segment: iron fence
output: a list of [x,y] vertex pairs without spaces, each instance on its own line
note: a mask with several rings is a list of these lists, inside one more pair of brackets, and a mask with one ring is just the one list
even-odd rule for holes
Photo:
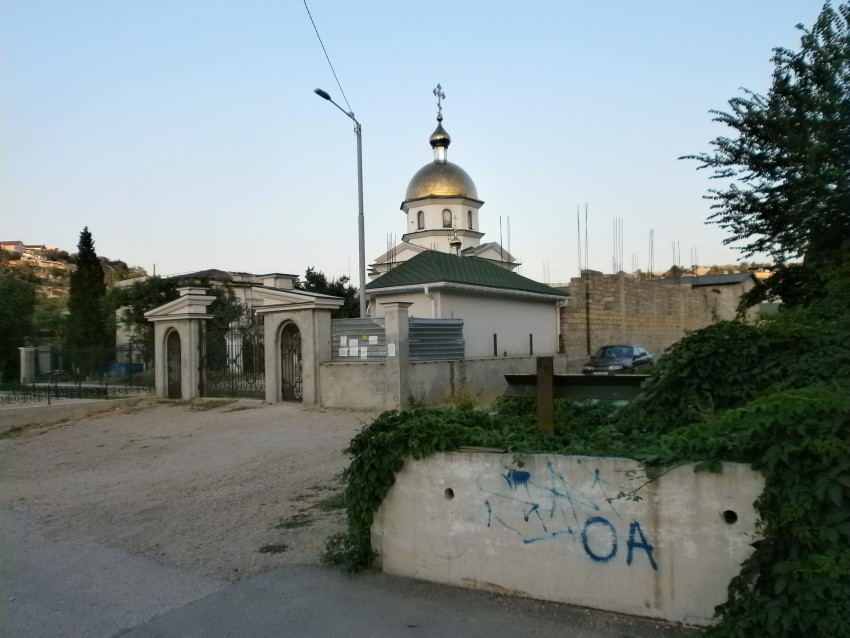
[[265,351],[262,315],[254,315],[244,323],[235,323],[225,330],[204,329],[201,358],[201,395],[205,397],[228,397],[265,398]]
[[112,347],[75,349],[55,346],[39,346],[35,353],[35,369],[31,382],[0,384],[0,404],[42,402],[62,398],[87,399],[103,399],[118,396],[136,395],[153,393],[155,389],[153,354],[150,349],[142,345],[127,345]]
[[101,386],[109,384],[114,385],[149,386],[153,389],[154,381],[154,359],[152,349],[142,344],[128,344],[114,347],[86,348],[65,348],[53,346],[42,346],[37,349],[35,364],[35,379],[36,383],[91,385]]
[[88,385],[56,382],[56,383],[42,383],[22,384],[18,383],[0,384],[0,404],[18,404],[44,402],[50,403],[57,399],[107,399],[125,396],[134,396],[152,393],[154,389],[152,385],[126,385],[105,383],[101,385]]

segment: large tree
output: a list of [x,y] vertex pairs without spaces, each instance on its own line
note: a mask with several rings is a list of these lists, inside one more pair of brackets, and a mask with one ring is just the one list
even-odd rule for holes
[[[712,178],[722,181],[724,186],[711,189],[706,197],[713,201],[710,221],[731,232],[725,243],[736,243],[746,257],[765,252],[774,259],[776,266],[768,288],[792,305],[802,305],[819,296],[850,248],[850,5],[844,3],[834,10],[827,2],[811,30],[798,26],[803,33],[799,50],[774,49],[772,82],[766,96],[745,90],[744,95],[729,100],[730,111],[713,111],[716,120],[732,129],[733,135],[712,140],[713,152],[685,157],[701,161],[700,169],[713,169]],[[787,264],[788,260],[803,257],[803,264]]]
[[110,346],[114,341],[114,336],[108,331],[102,301],[106,291],[104,272],[102,264],[95,251],[94,242],[88,228],[84,227],[80,235],[76,260],[76,270],[71,274],[68,307],[69,312],[66,337],[67,345],[72,348],[96,348]]
[[25,345],[24,340],[31,335],[33,314],[36,304],[36,285],[18,276],[15,270],[10,269],[0,271],[0,329],[0,378],[7,380],[13,379],[18,369],[19,353],[18,348]]
[[344,299],[344,304],[338,309],[332,312],[332,318],[350,318],[359,316],[359,301],[357,295],[357,288],[351,285],[349,277],[345,275],[329,281],[324,273],[316,270],[312,267],[308,267],[305,273],[305,279],[303,283],[296,281],[295,287],[307,291],[340,297]]

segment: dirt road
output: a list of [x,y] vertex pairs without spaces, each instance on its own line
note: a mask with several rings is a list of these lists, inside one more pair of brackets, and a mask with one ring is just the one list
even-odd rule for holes
[[317,563],[325,538],[341,528],[343,518],[333,499],[341,490],[337,478],[347,461],[342,451],[358,429],[374,415],[364,412],[309,409],[296,404],[267,405],[251,401],[158,402],[150,400],[117,411],[59,424],[26,429],[0,441],[0,507],[39,526],[39,533],[50,542],[87,542],[150,558],[161,564],[188,569],[196,575],[221,581],[241,580],[282,564]]

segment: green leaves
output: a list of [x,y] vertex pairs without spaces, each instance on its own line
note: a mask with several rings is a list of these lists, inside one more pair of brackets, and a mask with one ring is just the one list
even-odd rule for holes
[[24,345],[24,341],[32,332],[32,319],[36,306],[36,285],[20,279],[11,271],[0,271],[0,337],[0,377],[4,380],[13,378],[17,368],[16,364],[19,357],[18,347]]
[[[710,221],[731,232],[726,243],[741,242],[743,254],[769,253],[779,265],[766,285],[773,296],[780,296],[787,306],[805,303],[821,295],[829,279],[819,274],[832,271],[840,261],[850,237],[850,146],[845,142],[850,136],[850,5],[845,4],[834,10],[827,2],[811,30],[802,29],[799,50],[775,49],[772,83],[766,97],[746,90],[743,95],[730,100],[727,112],[713,111],[715,121],[731,129],[730,137],[720,136],[712,141],[713,152],[683,157],[699,161],[701,169],[712,169],[712,177],[729,185],[711,189],[705,199],[712,201]],[[805,257],[805,262],[790,268],[783,266],[788,258]]]
[[71,273],[68,306],[67,332],[66,337],[67,345],[72,348],[91,348],[107,346],[114,343],[114,333],[110,332],[102,306],[102,300],[106,293],[105,276],[102,264],[95,251],[93,237],[86,226],[80,234],[76,264],[77,268]]

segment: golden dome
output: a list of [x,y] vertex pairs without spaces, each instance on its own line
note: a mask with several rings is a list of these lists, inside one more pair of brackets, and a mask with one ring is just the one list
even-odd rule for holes
[[437,117],[438,123],[437,127],[429,139],[430,144],[434,150],[434,162],[423,167],[413,176],[407,188],[405,201],[420,199],[433,196],[444,197],[463,197],[478,200],[477,190],[470,176],[459,166],[446,160],[447,149],[451,142],[451,138],[442,125],[442,114]]
[[407,201],[424,198],[431,196],[452,197],[463,197],[478,200],[477,190],[471,178],[466,171],[459,166],[450,162],[439,163],[433,162],[423,167],[413,176],[407,188],[405,199]]

